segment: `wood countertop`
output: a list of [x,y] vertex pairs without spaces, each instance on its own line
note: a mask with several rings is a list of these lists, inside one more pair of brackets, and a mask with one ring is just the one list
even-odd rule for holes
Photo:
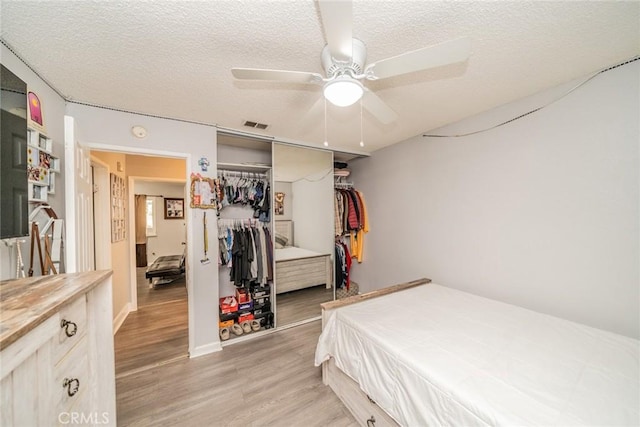
[[4,349],[48,319],[63,305],[76,297],[89,291],[113,274],[111,270],[101,270],[78,273],[61,274],[10,280],[0,282],[0,350]]

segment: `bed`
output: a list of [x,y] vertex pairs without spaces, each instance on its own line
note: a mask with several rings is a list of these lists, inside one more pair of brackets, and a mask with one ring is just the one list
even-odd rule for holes
[[398,425],[416,426],[429,425],[639,425],[640,342],[634,339],[434,284],[423,279],[394,287],[323,304],[323,330],[316,349],[315,363],[322,366],[324,380],[352,412],[360,424],[365,426]]
[[275,280],[276,293],[278,294],[320,285],[325,285],[327,289],[332,288],[333,272],[331,257],[329,254],[324,254],[289,245],[293,240],[292,221],[275,221],[275,243],[276,247],[275,252],[276,271]]
[[148,266],[146,271],[145,276],[153,286],[163,284],[169,283],[185,274],[185,254],[180,255],[159,256],[152,264]]

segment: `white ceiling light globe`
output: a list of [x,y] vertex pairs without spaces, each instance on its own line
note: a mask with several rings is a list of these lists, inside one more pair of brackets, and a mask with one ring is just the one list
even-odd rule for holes
[[362,96],[364,91],[362,84],[358,81],[348,76],[341,76],[326,83],[324,87],[324,95],[327,100],[336,106],[345,107],[353,104],[359,100]]

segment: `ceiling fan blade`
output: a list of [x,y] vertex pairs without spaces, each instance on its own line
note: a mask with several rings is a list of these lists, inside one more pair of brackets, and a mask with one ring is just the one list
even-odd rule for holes
[[[368,66],[366,69],[367,78],[374,80],[380,79],[436,67],[466,60],[469,56],[471,52],[471,42],[470,38],[466,37],[445,42],[440,44],[419,49],[379,61]],[[372,78],[368,76],[372,74]]]
[[397,113],[392,109],[379,97],[373,92],[366,88],[363,97],[363,108],[373,115],[377,120],[383,124],[389,124],[396,120],[398,117]]
[[235,78],[249,80],[261,80],[276,81],[296,83],[322,83],[323,78],[319,73],[278,70],[261,69],[239,68],[232,68],[232,73]]
[[352,2],[349,0],[318,0],[318,4],[321,16],[326,39],[332,57],[338,61],[351,61],[352,55],[352,25],[353,19]]

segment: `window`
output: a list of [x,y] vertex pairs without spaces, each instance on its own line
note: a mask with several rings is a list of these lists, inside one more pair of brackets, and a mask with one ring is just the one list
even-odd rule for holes
[[155,202],[155,198],[147,197],[146,200],[146,236],[157,236],[156,227]]

